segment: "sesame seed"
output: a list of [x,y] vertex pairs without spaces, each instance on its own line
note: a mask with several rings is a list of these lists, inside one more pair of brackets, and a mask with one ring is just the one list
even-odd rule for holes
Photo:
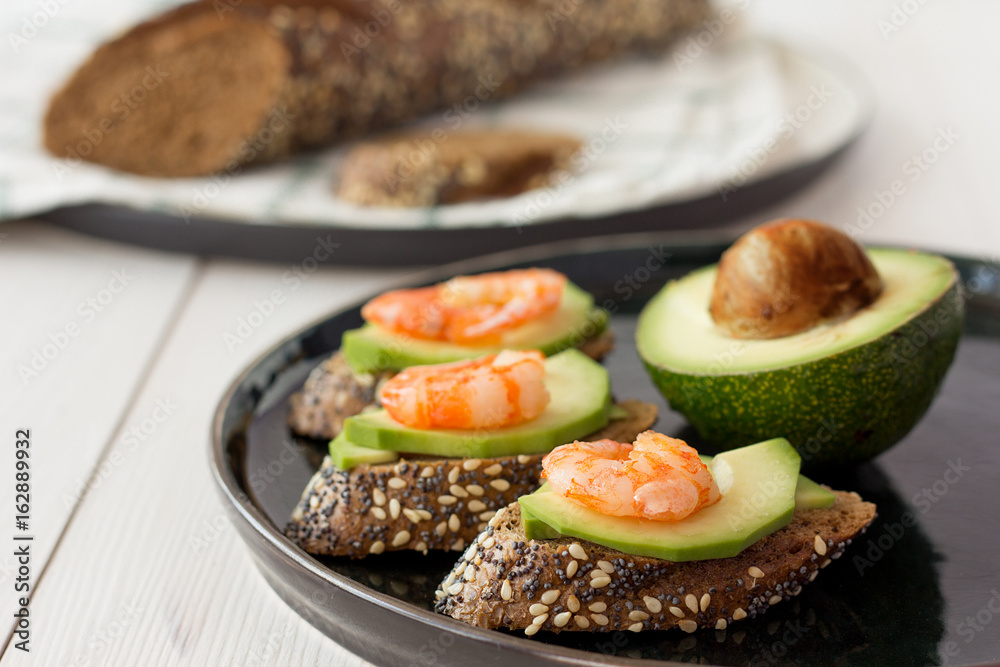
[[552,589],[554,590],[549,590],[543,593],[541,597],[541,602],[547,605],[550,605],[556,602],[560,596],[560,591]]
[[532,636],[538,632],[540,628],[540,625],[531,624],[524,631],[526,636]]
[[549,613],[543,613],[538,615],[533,618],[532,624],[540,626],[545,623],[549,616]]
[[821,569],[826,567],[831,563],[831,559],[827,558],[822,561],[819,566]]
[[603,602],[594,602],[588,606],[588,609],[593,612],[600,613],[604,612],[607,608],[607,604]]
[[649,619],[649,614],[646,613],[639,610],[634,610],[629,613],[629,619],[633,621],[641,621]]
[[574,613],[578,612],[581,606],[578,598],[574,594],[570,594],[567,599],[566,605],[569,610]]
[[609,562],[604,560],[597,561],[597,565],[600,569],[609,574],[613,573],[615,569],[613,564]]
[[827,546],[823,539],[817,534],[814,539],[814,548],[816,552],[821,556],[825,556],[827,552]]
[[461,524],[459,518],[455,513],[449,516],[447,522],[448,528],[453,532],[457,532],[461,528]]
[[483,473],[490,476],[499,474],[503,469],[501,463],[496,463],[484,469]]
[[662,605],[659,600],[653,597],[649,596],[645,596],[643,599],[645,605],[648,610],[653,613],[660,613],[662,609]]
[[813,570],[809,575],[808,579],[810,582],[814,580],[818,575],[818,570]]
[[371,512],[377,519],[381,520],[385,520],[387,517],[385,510],[377,506],[372,506]]
[[485,511],[479,514],[479,519],[485,521],[489,521],[494,518],[496,512],[492,510],[488,510],[490,511]]
[[414,550],[422,552],[426,555],[428,551],[428,547],[425,541],[420,541],[414,545]]
[[608,617],[604,615],[599,613],[591,614],[591,620],[598,625],[603,626],[608,625],[609,621]]
[[454,542],[450,545],[449,550],[456,551],[462,551],[465,547],[465,542],[464,538],[460,538]]
[[735,620],[741,620],[746,618],[747,614],[740,606],[733,612],[732,617]]
[[452,468],[448,476],[448,480],[451,485],[457,483],[461,471],[460,468],[456,466],[456,467]]
[[715,630],[725,630],[728,624],[726,618],[719,618],[715,625]]
[[509,580],[504,579],[500,591],[501,598],[506,601],[511,599],[512,595],[512,589]]
[[529,455],[525,455],[521,454],[523,455],[518,455],[517,459],[518,463],[525,464],[529,463],[531,460],[531,456]]
[[572,613],[568,611],[557,614],[553,619],[553,625],[556,627],[563,627],[568,624],[572,617]]
[[782,598],[780,595],[773,595],[768,599],[768,604],[773,606],[781,602]]
[[457,503],[457,498],[453,496],[445,494],[438,497],[438,503],[442,505],[452,505]]
[[477,459],[469,459],[464,461],[462,465],[463,469],[467,471],[471,471],[475,470],[481,466],[481,460]]
[[425,478],[430,477],[434,475],[434,469],[430,466],[425,466],[422,470],[420,474],[420,478]]
[[490,536],[484,540],[482,544],[485,549],[490,549],[495,545],[495,541],[494,537]]
[[582,629],[588,629],[590,626],[590,621],[586,617],[578,615],[574,617],[574,621],[577,626]]
[[387,499],[385,495],[381,490],[376,487],[372,491],[372,496],[374,503],[378,506],[382,506],[386,504]]
[[578,559],[583,560],[588,560],[589,558],[586,552],[583,548],[579,543],[574,542],[568,547],[569,554]]
[[698,626],[696,622],[692,620],[686,619],[678,622],[677,625],[680,629],[687,633],[692,633],[696,631]]
[[385,549],[385,544],[382,540],[374,542],[370,547],[368,552],[371,554],[375,554],[375,555],[383,553]]
[[547,613],[549,611],[549,607],[547,605],[539,603],[535,603],[530,606],[528,611],[532,616],[536,616]]
[[442,521],[435,526],[434,532],[440,537],[444,536],[445,532],[446,532],[448,527],[446,522]]
[[763,578],[765,575],[763,571],[759,568],[755,566],[751,566],[748,570],[749,575],[754,578]]
[[572,578],[577,573],[578,569],[578,561],[572,559],[566,567],[566,578]]
[[711,598],[710,594],[706,593],[700,598],[700,610],[703,612],[707,610],[711,602]]
[[456,595],[463,590],[464,584],[460,582],[458,582],[451,585],[447,590],[450,595]]
[[401,510],[401,506],[399,502],[396,498],[392,498],[389,502],[389,512],[390,516],[394,519],[398,518]]
[[632,624],[626,628],[630,631],[634,632],[638,632],[642,630],[643,626],[642,622],[637,622]]
[[417,509],[415,511],[419,517],[423,520],[428,521],[432,519],[433,515],[429,511],[422,509]]
[[483,512],[487,507],[487,505],[481,501],[473,499],[474,500],[469,501],[467,505],[468,509],[473,512]]
[[469,497],[468,492],[461,486],[457,484],[452,484],[449,489],[450,494],[459,498],[465,498]]
[[611,578],[605,575],[604,576],[596,577],[591,580],[591,587],[596,588],[602,588],[606,586],[611,583]]
[[670,613],[679,618],[683,618],[685,616],[685,612],[677,606],[671,606],[669,609]]
[[465,488],[468,493],[472,495],[477,497],[482,496],[485,492],[485,488],[478,484],[468,484]]
[[410,541],[411,537],[410,532],[406,530],[402,530],[396,534],[392,541],[392,545],[396,547],[401,546],[405,544]]
[[420,515],[414,510],[410,508],[403,508],[402,512],[407,519],[414,523],[418,523],[421,519]]
[[692,594],[687,594],[684,600],[686,605],[692,612],[697,613],[699,610],[699,605],[697,597]]
[[403,489],[406,485],[406,481],[399,477],[393,477],[388,480],[387,484],[390,488],[397,489]]
[[490,486],[495,489],[502,492],[507,491],[510,487],[510,483],[506,480],[501,479],[498,479],[490,481]]

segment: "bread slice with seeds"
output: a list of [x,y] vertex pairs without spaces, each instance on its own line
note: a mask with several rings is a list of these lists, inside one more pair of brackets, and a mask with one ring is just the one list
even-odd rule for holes
[[[487,525],[496,512],[538,487],[543,454],[478,459],[406,458],[391,463],[359,465],[349,470],[338,469],[327,456],[307,486],[286,528],[286,535],[308,552],[325,555],[359,557],[395,550],[463,550]],[[626,400],[618,404],[628,415],[612,421],[605,428],[587,437],[594,440],[606,438],[629,442],[656,422],[657,406],[634,400]]]
[[[317,366],[309,375],[302,390],[291,397],[288,424],[296,434],[318,439],[332,439],[342,431],[344,420],[365,410],[379,407],[378,397],[381,385],[394,374],[388,371],[379,374],[357,373],[349,365],[341,352],[337,351]],[[610,330],[606,330],[581,342],[578,349],[599,362],[614,346],[614,338]]]
[[863,532],[876,516],[875,507],[854,493],[837,491],[834,505],[827,509],[797,510],[790,524],[762,539],[735,557],[689,562],[673,562],[623,553],[594,543],[570,538],[527,540],[523,532],[519,504],[515,502],[497,513],[435,593],[437,611],[482,628],[522,629],[529,636],[541,631],[635,631],[677,628],[689,633],[701,628],[725,629],[729,624],[758,614],[796,595],[832,561],[840,557],[855,536]]
[[457,132],[449,136],[427,131],[402,134],[360,143],[347,154],[341,167],[338,194],[344,200],[364,206],[413,207],[457,203],[489,198],[508,197],[533,189],[551,185],[557,172],[569,170],[571,158],[582,146],[577,138],[562,134],[490,128],[485,130]]

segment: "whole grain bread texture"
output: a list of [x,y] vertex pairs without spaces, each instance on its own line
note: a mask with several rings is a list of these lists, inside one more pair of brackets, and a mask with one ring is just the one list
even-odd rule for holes
[[53,96],[44,119],[44,144],[53,155],[73,161],[86,160],[124,171],[151,176],[184,177],[239,171],[244,165],[267,162],[404,122],[433,109],[444,109],[450,127],[463,122],[472,108],[515,92],[531,82],[627,52],[662,50],[683,30],[698,24],[709,14],[708,0],[589,0],[585,2],[502,0],[197,0],[151,19],[98,48]]
[[523,533],[519,504],[515,502],[498,512],[461,558],[436,592],[436,610],[477,627],[522,630],[529,636],[541,631],[589,631],[600,632],[678,629],[690,633],[700,628],[722,629],[745,618],[754,617],[795,596],[850,545],[853,538],[864,531],[876,516],[876,507],[853,493],[837,491],[835,504],[827,509],[797,510],[791,523],[730,558],[675,563],[655,558],[630,555],[586,541],[569,538],[529,541]]
[[[328,440],[337,436],[343,428],[344,420],[365,410],[379,407],[379,397],[382,384],[392,376],[392,371],[375,374],[355,372],[349,365],[341,352],[337,351],[313,369],[300,392],[296,392],[290,399],[289,426],[297,434],[308,437]],[[583,341],[577,348],[592,358],[599,361],[613,348],[614,340],[610,329]]]
[[557,173],[567,174],[572,156],[582,146],[578,138],[560,134],[498,129],[449,133],[438,129],[428,132],[407,134],[362,142],[348,153],[340,170],[337,193],[343,199],[362,206],[415,207],[457,203],[489,198],[510,197],[532,189],[551,185]]
[[[379,464],[361,464],[349,470],[338,469],[327,456],[308,484],[286,527],[286,535],[306,551],[315,554],[358,558],[395,550],[462,550],[482,532],[496,512],[539,486],[542,454],[477,459],[404,457],[395,462]],[[656,422],[657,406],[635,400],[626,400],[619,403],[628,416],[613,420],[603,429],[587,437],[594,440],[606,438],[629,442]]]

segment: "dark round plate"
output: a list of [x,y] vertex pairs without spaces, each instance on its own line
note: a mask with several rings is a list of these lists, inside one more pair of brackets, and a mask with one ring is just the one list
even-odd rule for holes
[[[1000,496],[995,492],[1000,472],[997,411],[1000,393],[1000,268],[973,260],[957,258],[969,296],[966,332],[940,395],[918,427],[894,449],[848,475],[821,481],[856,491],[878,504],[879,516],[866,535],[798,597],[756,619],[743,621],[726,631],[617,633],[541,633],[530,639],[519,633],[482,630],[432,612],[433,591],[458,555],[400,553],[354,561],[309,556],[282,535],[281,529],[322,455],[322,443],[296,441],[286,427],[286,400],[320,359],[338,347],[342,331],[361,324],[357,305],[323,319],[276,345],[237,379],[218,407],[212,433],[213,472],[236,525],[266,580],[300,615],[346,648],[379,665],[504,665],[631,664],[635,658],[720,665],[833,664],[910,665],[1000,663]],[[633,337],[637,311],[667,281],[717,259],[725,246],[687,241],[661,234],[582,240],[464,262],[414,277],[406,285],[428,284],[456,274],[520,266],[549,266],[565,273],[613,313],[617,347],[606,361],[617,394],[656,402],[662,408],[658,429],[703,446],[681,417],[669,410],[647,377],[635,353]]]

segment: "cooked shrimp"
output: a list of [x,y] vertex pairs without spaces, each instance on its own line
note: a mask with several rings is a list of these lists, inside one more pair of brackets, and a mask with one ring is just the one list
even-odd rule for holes
[[422,339],[439,340],[471,345],[497,344],[502,333],[552,312],[559,306],[566,281],[565,275],[549,269],[533,268],[458,277],[432,287],[391,291],[368,302],[361,311],[365,320],[389,331],[406,334]]
[[644,518],[662,521],[677,521],[719,500],[721,495],[712,475],[695,450],[682,441],[649,430],[640,434],[633,445],[607,440],[592,442],[576,442],[558,447],[543,458],[543,475],[555,492],[603,514]]
[[426,429],[441,428],[463,429],[494,428],[512,425],[533,419],[542,413],[550,400],[544,384],[544,356],[538,350],[523,351],[505,351],[477,359],[430,366],[413,366],[401,372],[385,383],[381,395],[382,405],[395,420],[414,428]]

